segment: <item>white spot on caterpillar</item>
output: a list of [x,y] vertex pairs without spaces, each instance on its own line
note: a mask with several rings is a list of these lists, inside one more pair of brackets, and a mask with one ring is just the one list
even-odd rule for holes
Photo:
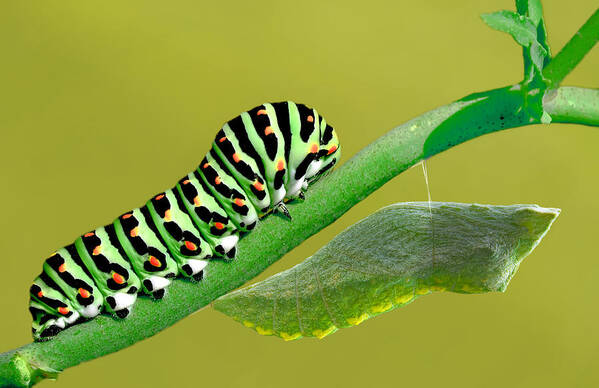
[[87,306],[80,310],[81,315],[86,318],[92,318],[98,315],[100,311],[99,306],[93,304],[88,306]]
[[113,310],[118,311],[127,308],[131,306],[135,303],[136,299],[136,294],[118,293],[117,293],[113,295],[116,304]]
[[318,160],[312,162],[307,170],[306,174],[305,175],[306,178],[309,178],[317,174],[320,169],[322,165],[322,160]]
[[286,194],[285,186],[283,184],[280,189],[276,190],[274,194],[273,195],[272,202],[270,203],[276,203],[274,204],[281,202],[284,198]]
[[293,198],[297,197],[297,196],[303,187],[305,180],[304,176],[298,181],[296,181],[287,187],[287,195],[289,198]]
[[188,259],[187,264],[191,267],[192,271],[192,275],[198,274],[201,271],[205,268],[208,263],[207,261],[194,259]]
[[220,240],[220,244],[223,248],[225,252],[229,252],[237,243],[239,239],[239,235],[231,235],[225,237]]
[[155,291],[166,288],[170,283],[171,282],[167,279],[163,277],[157,276],[151,276],[147,278],[151,283],[152,285],[152,291]]
[[71,315],[68,317],[64,317],[66,324],[70,325],[74,323],[80,316],[80,315],[77,311],[71,310]]

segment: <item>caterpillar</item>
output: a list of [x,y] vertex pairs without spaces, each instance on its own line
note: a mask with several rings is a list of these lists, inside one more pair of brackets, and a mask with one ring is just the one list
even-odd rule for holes
[[80,236],[71,244],[58,250],[44,261],[42,271],[30,288],[29,310],[32,316],[32,334],[36,341],[49,339],[68,326],[93,318],[104,311],[121,319],[130,314],[139,293],[158,299],[162,298],[172,278],[180,276],[200,281],[204,278],[206,265],[210,259],[232,260],[236,254],[236,246],[241,236],[252,231],[260,219],[276,211],[291,219],[284,202],[303,198],[304,189],[333,168],[340,156],[340,146],[336,132],[315,109],[289,101],[275,103],[266,103],[243,113],[224,124],[217,134],[211,148],[196,169],[179,180],[175,186],[154,196],[142,206],[118,216],[111,224],[97,228]]

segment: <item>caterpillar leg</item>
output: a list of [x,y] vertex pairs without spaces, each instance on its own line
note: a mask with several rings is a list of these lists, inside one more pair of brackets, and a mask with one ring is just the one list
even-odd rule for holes
[[286,206],[283,202],[279,202],[276,206],[275,204],[274,210],[282,215],[286,218],[290,220],[292,220],[292,218],[287,207]]
[[147,293],[151,294],[155,299],[160,299],[164,296],[166,288],[171,282],[166,278],[158,276],[150,276],[145,278],[142,282],[143,286]]

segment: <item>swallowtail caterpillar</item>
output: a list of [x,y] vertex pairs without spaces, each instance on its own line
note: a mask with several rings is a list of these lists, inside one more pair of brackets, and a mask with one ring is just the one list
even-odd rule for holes
[[34,281],[30,289],[30,311],[33,318],[32,329],[34,340],[48,339],[67,327],[83,320],[90,319],[105,311],[123,319],[129,314],[139,293],[151,295],[155,298],[162,298],[171,278],[182,276],[201,281],[209,259],[233,259],[240,235],[251,231],[259,220],[273,211],[279,211],[290,218],[284,202],[302,197],[307,186],[333,167],[340,157],[340,147],[336,133],[314,109],[288,101],[263,104],[239,115],[225,124],[217,134],[212,147],[196,169],[178,181],[176,186],[152,197],[144,206],[122,214],[112,223],[84,234],[46,259],[42,272]]

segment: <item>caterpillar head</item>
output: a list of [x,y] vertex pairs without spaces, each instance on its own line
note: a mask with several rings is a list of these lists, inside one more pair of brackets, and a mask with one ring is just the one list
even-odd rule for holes
[[320,128],[320,147],[315,159],[306,175],[307,179],[311,183],[330,172],[341,156],[340,146],[337,134],[333,128],[327,124],[325,119],[321,117]]

